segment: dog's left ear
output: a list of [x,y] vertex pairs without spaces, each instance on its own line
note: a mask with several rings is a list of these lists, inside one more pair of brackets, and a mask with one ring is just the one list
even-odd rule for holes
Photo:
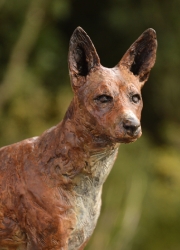
[[69,51],[68,62],[69,60],[69,71],[71,79],[71,82],[73,86],[78,86],[82,85],[85,81],[86,80],[86,76],[89,74],[92,69],[98,67],[100,64],[100,60],[95,48],[90,38],[86,33],[81,27],[77,27],[73,33],[70,40]]
[[150,73],[151,68],[153,67],[156,59],[157,41],[156,36],[156,32],[152,29],[150,28],[145,31],[142,34],[130,47],[124,55],[122,59],[120,61],[118,65],[120,67],[121,65],[124,66],[136,76],[137,76],[142,85],[147,81]]

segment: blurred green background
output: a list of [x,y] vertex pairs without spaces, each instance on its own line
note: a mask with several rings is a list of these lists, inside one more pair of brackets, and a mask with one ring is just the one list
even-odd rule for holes
[[39,135],[46,129],[58,123],[63,117],[72,97],[68,73],[67,59],[69,39],[74,29],[78,26],[82,26],[91,37],[100,56],[102,65],[109,67],[116,65],[127,49],[144,30],[151,27],[157,31],[158,45],[157,61],[143,90],[144,107],[142,117],[143,137],[136,142],[128,145],[121,145],[118,159],[104,187],[103,196],[102,212],[93,236],[86,249],[95,250],[180,250],[180,244],[180,139],[180,22],[180,0],[153,0],[149,1],[141,0],[137,1],[131,0],[28,0],[0,0],[0,146],[16,142],[25,138]]

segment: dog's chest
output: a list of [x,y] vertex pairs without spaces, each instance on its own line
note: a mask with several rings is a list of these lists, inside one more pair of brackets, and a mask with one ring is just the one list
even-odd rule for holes
[[92,174],[91,176],[85,175],[78,176],[78,184],[74,187],[75,199],[75,204],[76,224],[74,229],[70,237],[69,242],[69,250],[74,250],[79,249],[80,246],[90,237],[93,232],[97,222],[100,213],[101,203],[101,198],[102,188],[103,184],[107,177],[114,163],[116,156],[118,152],[118,147],[112,150],[104,153],[98,154],[91,156],[90,162],[90,166]]

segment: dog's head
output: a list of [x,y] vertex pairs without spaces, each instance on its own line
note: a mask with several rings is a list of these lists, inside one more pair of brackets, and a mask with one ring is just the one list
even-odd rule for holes
[[75,95],[74,100],[79,118],[79,121],[97,138],[103,137],[114,142],[124,142],[126,143],[134,141],[142,135],[140,122],[142,106],[141,88],[147,80],[151,69],[155,63],[157,44],[155,31],[151,29],[146,30],[130,47],[120,61],[116,67],[110,69],[103,67],[100,63],[100,59],[92,42],[89,37],[83,29],[79,27],[74,31],[70,41],[69,56],[69,69],[72,87]]

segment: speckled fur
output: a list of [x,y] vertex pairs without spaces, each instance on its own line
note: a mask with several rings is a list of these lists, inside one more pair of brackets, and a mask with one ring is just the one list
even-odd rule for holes
[[148,78],[150,70],[154,66],[157,45],[155,33],[151,28],[144,32],[127,51],[117,66],[112,69],[104,68],[101,64],[95,48],[90,39],[79,26],[74,32],[70,40],[69,57],[69,70],[74,97],[62,122],[56,126],[44,132],[41,136],[28,139],[0,149],[0,250],[83,250],[94,230],[100,213],[102,187],[113,165],[117,155],[119,144],[132,142],[141,136],[140,120],[142,107],[141,88]]

